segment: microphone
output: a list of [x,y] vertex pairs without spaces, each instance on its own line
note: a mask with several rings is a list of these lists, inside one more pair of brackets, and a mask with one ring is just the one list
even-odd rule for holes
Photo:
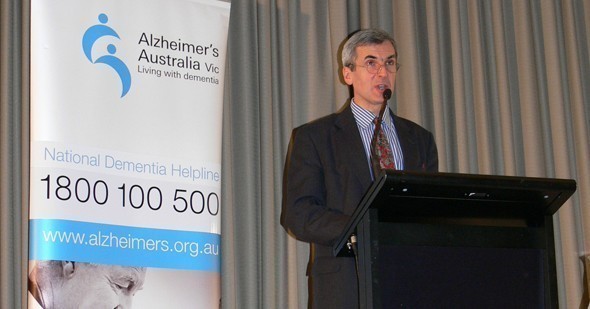
[[384,90],[382,95],[384,100],[378,116],[380,122],[383,117],[383,114],[385,110],[387,105],[387,101],[391,98],[392,94],[392,90],[388,88]]
[[392,93],[391,89],[387,88],[389,89],[385,89],[383,93],[383,97],[385,101],[389,100],[391,97]]

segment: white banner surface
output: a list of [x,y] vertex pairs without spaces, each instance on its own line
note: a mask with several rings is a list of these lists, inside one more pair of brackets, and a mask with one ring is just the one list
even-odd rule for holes
[[[93,1],[59,0],[31,0],[31,142],[29,307],[75,307],[112,308],[124,301],[138,308],[218,308],[220,301],[221,130],[224,71],[229,20],[229,3],[214,1],[179,0],[115,0]],[[82,287],[103,284],[113,293],[99,294],[97,286],[85,293]],[[85,267],[100,273],[83,278]],[[69,303],[61,303],[60,295],[67,295]],[[64,291],[55,291],[58,285],[64,286]]]

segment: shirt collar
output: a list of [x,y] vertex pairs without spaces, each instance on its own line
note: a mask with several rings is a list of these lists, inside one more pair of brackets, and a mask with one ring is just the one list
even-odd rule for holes
[[[373,113],[363,108],[355,103],[353,98],[351,101],[351,108],[356,121],[359,126],[363,127],[367,127],[371,125],[375,117]],[[383,116],[383,124],[386,126],[391,126],[392,120],[388,107]]]

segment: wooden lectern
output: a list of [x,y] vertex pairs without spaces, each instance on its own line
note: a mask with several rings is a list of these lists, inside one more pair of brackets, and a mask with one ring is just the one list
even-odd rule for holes
[[335,255],[345,246],[353,233],[357,238],[357,258],[359,285],[360,308],[558,308],[554,235],[552,216],[576,190],[575,180],[443,173],[416,173],[400,171],[386,171],[379,176],[361,201],[346,229],[333,249]]

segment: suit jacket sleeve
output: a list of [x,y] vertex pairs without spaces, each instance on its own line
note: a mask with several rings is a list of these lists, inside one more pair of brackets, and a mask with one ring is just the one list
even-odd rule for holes
[[409,171],[428,172],[438,172],[438,158],[437,147],[432,133],[412,121],[393,115],[400,142],[404,156],[404,169]]
[[317,145],[322,141],[315,136],[318,130],[310,130],[306,126],[293,130],[284,171],[283,196],[282,225],[299,240],[328,246],[332,244],[342,231],[351,217],[343,213],[340,209],[328,207],[326,183],[325,179],[326,175],[325,159],[322,155],[322,150],[326,145]]

